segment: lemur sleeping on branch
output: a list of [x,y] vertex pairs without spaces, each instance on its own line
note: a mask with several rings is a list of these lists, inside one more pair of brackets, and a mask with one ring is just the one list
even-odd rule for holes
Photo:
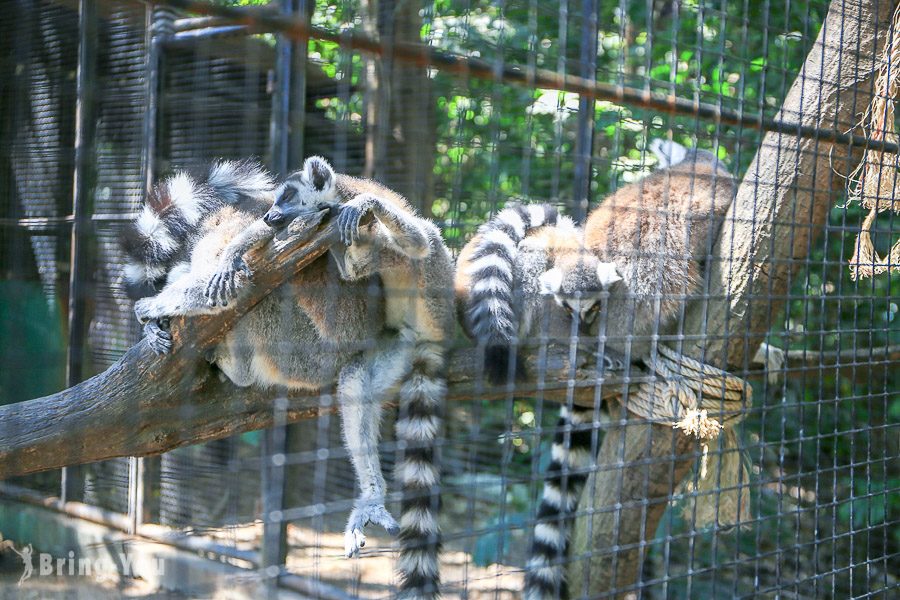
[[[131,230],[127,279],[136,285],[166,284],[158,294],[138,301],[135,308],[152,348],[164,352],[171,348],[171,338],[158,321],[173,316],[218,312],[239,294],[251,275],[242,257],[246,251],[268,239],[302,212],[337,207],[342,239],[329,254],[303,270],[243,316],[209,358],[237,385],[281,386],[317,390],[337,384],[344,438],[362,490],[345,530],[345,551],[352,557],[365,543],[364,527],[372,522],[400,535],[401,597],[430,598],[438,595],[439,532],[437,523],[439,473],[435,447],[443,427],[442,418],[445,395],[445,344],[454,327],[450,287],[454,265],[436,226],[417,216],[402,197],[375,182],[335,174],[326,160],[313,156],[272,194],[272,184],[259,166],[225,162],[214,167],[205,183],[195,184],[181,174],[159,186]],[[400,523],[385,510],[385,483],[378,454],[382,403],[399,398],[397,477],[403,489]]]
[[[650,356],[654,337],[675,327],[684,298],[695,290],[700,280],[700,264],[707,257],[720,223],[734,196],[734,178],[708,151],[690,151],[676,143],[655,141],[651,146],[663,168],[640,181],[624,186],[604,200],[589,216],[583,231],[549,206],[522,206],[505,209],[480,229],[458,257],[456,292],[467,330],[485,350],[485,370],[495,383],[526,375],[516,355],[537,343],[560,342],[575,346],[582,339],[598,349],[604,369],[617,369]],[[529,599],[566,598],[568,593],[564,572],[570,522],[593,460],[595,408],[562,407],[526,570],[525,597]]]

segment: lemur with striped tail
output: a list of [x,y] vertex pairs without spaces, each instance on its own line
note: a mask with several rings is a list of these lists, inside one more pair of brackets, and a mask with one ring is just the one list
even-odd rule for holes
[[[403,197],[373,181],[335,173],[325,159],[313,156],[276,191],[274,203],[260,223],[249,228],[220,264],[220,269],[210,282],[208,294],[215,305],[227,301],[243,268],[239,256],[274,229],[283,227],[302,212],[337,206],[341,241],[329,250],[344,281],[354,282],[377,278],[382,285],[386,331],[377,344],[354,360],[341,372],[338,393],[345,438],[362,490],[347,525],[344,548],[351,557],[365,544],[364,528],[369,522],[383,523],[390,517],[384,508],[385,488],[377,448],[382,405],[396,396],[400,400],[396,434],[400,453],[395,474],[402,488],[399,569],[401,577],[400,598],[435,598],[439,592],[439,531],[437,518],[440,474],[436,456],[442,431],[446,381],[445,347],[452,335],[454,323],[452,292],[453,262],[436,225],[416,215]],[[333,305],[339,310],[340,298],[322,297],[323,305]]]
[[[458,311],[465,330],[483,348],[485,374],[492,383],[500,384],[508,382],[511,375],[520,380],[527,379],[523,363],[517,356],[526,350],[529,336],[541,336],[551,341],[570,339],[573,333],[568,311],[585,309],[582,321],[592,321],[598,313],[586,299],[596,297],[619,279],[611,265],[602,263],[583,249],[582,232],[569,217],[559,215],[557,209],[551,205],[514,205],[505,208],[481,227],[473,238],[464,246],[457,260],[455,287]],[[550,310],[543,297],[541,276],[552,268],[564,268],[569,271],[579,267],[579,272],[592,279],[590,284],[580,280],[579,298],[562,310]]]
[[[534,327],[534,314],[506,300],[517,296],[534,297],[534,290],[553,298],[552,304],[570,316],[571,328],[602,344],[604,365],[615,370],[650,355],[653,334],[668,332],[676,323],[681,304],[699,281],[700,265],[706,257],[723,216],[734,196],[734,179],[709,152],[691,151],[676,143],[655,141],[651,146],[662,168],[641,181],[622,187],[590,214],[584,231],[571,227],[548,226],[545,230],[528,231],[489,250],[486,236],[477,236],[461,254],[457,278],[457,297],[469,302],[471,314],[499,314],[505,318],[489,320],[478,329],[469,328],[483,344],[499,338],[478,333],[519,330],[520,339]],[[593,459],[595,409],[562,407],[526,570],[524,597],[531,600],[569,597],[563,566],[568,547],[569,526]],[[515,265],[511,285],[479,283],[495,276],[489,270],[480,275],[479,262]],[[484,230],[509,230],[512,223],[499,227],[491,221]],[[528,251],[534,245],[545,249],[534,258]],[[509,373],[504,360],[503,375]],[[547,256],[563,258],[548,261]]]
[[[441,334],[428,332],[421,343],[404,328],[400,328],[410,339],[397,335],[397,307],[393,305],[392,330],[386,326],[385,296],[380,277],[369,277],[363,271],[346,278],[327,254],[303,269],[247,312],[208,357],[236,386],[273,386],[318,391],[336,385],[341,400],[343,433],[363,491],[350,517],[346,533],[348,554],[356,553],[365,542],[363,528],[370,523],[381,525],[393,535],[400,531],[405,593],[411,597],[433,597],[437,584],[436,468],[432,463],[432,446],[440,431],[444,381],[432,376],[443,368],[443,350],[428,345]],[[216,313],[242,292],[251,275],[242,257],[246,251],[271,237],[298,213],[290,195],[305,191],[297,200],[327,199],[321,160],[311,160],[277,192],[267,174],[259,166],[247,163],[220,163],[200,182],[180,173],[158,184],[124,239],[129,258],[124,278],[133,293],[146,290],[155,295],[139,299],[134,310],[145,328],[147,342],[154,351],[162,354],[172,349],[172,338],[162,323],[172,316]],[[385,485],[377,454],[381,403],[399,388],[406,411],[398,424],[398,433],[408,445],[402,478],[420,495],[408,494],[399,524],[384,507]],[[438,245],[436,250],[418,248],[422,255],[441,265],[441,246],[433,228],[423,227],[423,244]],[[415,279],[407,297],[421,300],[431,317],[441,312],[426,301]],[[441,316],[413,321],[417,312],[405,313],[412,323],[435,325]],[[356,250],[373,247],[368,241],[359,241]],[[398,286],[397,278],[385,278]]]
[[[518,355],[529,351],[537,344],[555,343],[578,344],[585,331],[599,316],[603,300],[621,279],[612,264],[603,262],[584,248],[582,230],[568,217],[559,215],[552,205],[510,205],[481,227],[461,252],[457,261],[456,296],[465,329],[485,351],[485,372],[493,383],[507,383],[511,375],[521,381],[528,377]],[[544,497],[539,510],[526,578],[526,597],[542,598],[534,590],[547,589],[550,596],[565,593],[565,583],[556,575],[561,570],[553,563],[565,555],[566,543],[563,520],[573,511],[591,463],[594,410],[574,407],[562,407],[551,450],[551,461],[545,478]],[[558,272],[568,274],[559,284],[568,293],[561,304],[547,299],[545,274]],[[602,357],[608,369],[621,368],[621,363],[610,351]]]

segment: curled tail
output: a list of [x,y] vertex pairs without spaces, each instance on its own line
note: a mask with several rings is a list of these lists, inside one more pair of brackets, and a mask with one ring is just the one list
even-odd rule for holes
[[[516,335],[518,328],[514,305],[514,272],[519,243],[533,230],[541,226],[557,224],[558,210],[550,204],[535,205],[516,205],[505,208],[489,221],[480,227],[477,236],[476,247],[467,266],[471,284],[466,301],[465,316],[467,327],[478,343],[485,346],[485,369],[489,380],[495,383],[502,383],[507,380],[510,355],[510,343]],[[516,369],[517,378],[523,375],[521,364],[517,362]]]
[[532,544],[526,566],[524,596],[525,600],[551,600],[569,597],[565,576],[565,564],[569,540],[569,531],[578,500],[587,478],[587,471],[592,461],[592,451],[593,409],[562,407],[557,430],[552,446],[552,457],[544,483],[543,495],[536,518]]
[[165,282],[168,272],[179,262],[186,260],[194,241],[199,233],[203,219],[221,206],[236,203],[244,197],[256,197],[273,189],[273,183],[269,175],[258,163],[250,161],[218,161],[212,165],[204,179],[199,181],[185,172],[178,172],[154,186],[135,220],[126,227],[122,242],[126,257],[124,277],[129,296],[134,299],[155,294]]
[[421,342],[416,345],[411,372],[399,389],[400,410],[396,428],[396,436],[401,453],[396,468],[396,477],[402,488],[399,571],[401,577],[400,598],[431,599],[439,597],[439,568],[440,532],[438,523],[440,474],[436,444],[441,434],[444,401],[446,394],[445,367],[442,347],[437,343]]

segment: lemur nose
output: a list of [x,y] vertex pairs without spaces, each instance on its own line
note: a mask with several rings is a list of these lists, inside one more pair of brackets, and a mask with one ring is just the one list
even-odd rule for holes
[[263,219],[266,224],[271,227],[276,227],[281,225],[284,221],[284,214],[279,211],[271,210],[264,215]]

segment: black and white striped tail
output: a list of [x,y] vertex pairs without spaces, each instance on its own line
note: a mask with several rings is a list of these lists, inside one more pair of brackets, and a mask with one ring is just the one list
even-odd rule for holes
[[396,472],[396,477],[402,489],[400,528],[399,574],[401,579],[399,598],[428,600],[439,597],[439,553],[441,544],[438,517],[440,501],[440,473],[437,443],[443,431],[442,421],[446,387],[443,352],[440,344],[426,343],[417,344],[411,372],[400,388],[400,409],[396,429],[396,436],[400,450]]
[[[505,208],[489,221],[480,227],[477,236],[479,241],[468,266],[471,284],[466,309],[467,327],[473,336],[485,349],[485,369],[489,380],[495,383],[507,382],[510,363],[510,344],[517,332],[518,326],[514,308],[514,267],[519,244],[531,230],[542,226],[557,224],[558,210],[550,204],[536,205],[515,205]],[[521,364],[516,364],[516,377],[523,376]]]
[[199,232],[202,220],[218,207],[238,202],[242,197],[256,197],[273,189],[273,183],[269,175],[258,163],[250,161],[220,161],[213,164],[204,180],[199,181],[184,171],[166,178],[152,189],[136,219],[126,227],[122,242],[126,257],[124,277],[128,294],[134,299],[155,294],[164,284],[168,273],[177,263],[186,261],[194,238]]
[[565,578],[565,563],[568,547],[571,522],[593,458],[592,430],[594,409],[564,408],[561,411],[558,427],[552,446],[552,457],[544,483],[543,495],[537,514],[533,540],[526,566],[524,593],[525,600],[553,600],[568,598],[568,590]]

